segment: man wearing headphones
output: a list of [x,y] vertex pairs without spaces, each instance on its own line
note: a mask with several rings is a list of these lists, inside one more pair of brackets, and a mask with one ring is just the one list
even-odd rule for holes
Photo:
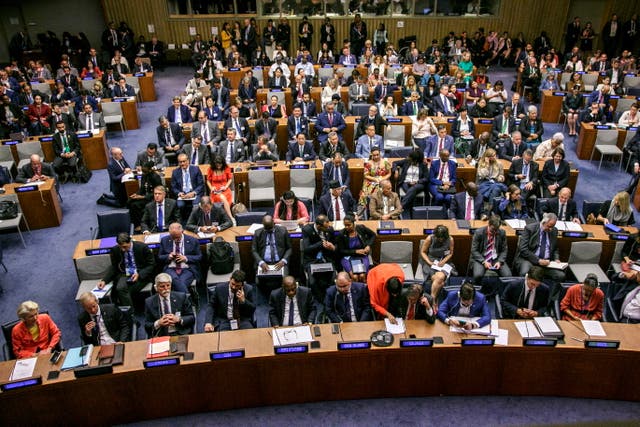
[[367,278],[367,285],[370,295],[370,301],[371,305],[380,318],[388,318],[392,324],[397,324],[395,314],[400,312],[399,307],[401,296],[401,292],[405,277],[402,269],[398,264],[386,263],[382,263],[368,271]]
[[[468,282],[464,282],[459,291],[450,291],[446,299],[440,304],[437,316],[445,324],[463,328],[469,330],[483,327],[489,324],[491,320],[490,310],[485,296],[481,293],[476,291],[473,285]],[[458,317],[479,318],[474,321],[463,321],[452,317]]]
[[343,271],[338,274],[335,281],[335,285],[327,289],[325,300],[326,313],[332,323],[367,321],[373,320],[367,287],[362,283],[352,281],[348,273]]
[[309,288],[299,286],[293,276],[287,276],[283,278],[282,287],[271,292],[269,300],[269,317],[271,326],[293,326],[315,322],[316,310],[312,293]]
[[195,322],[195,318],[193,312],[190,300],[185,293],[172,291],[171,288],[172,279],[170,275],[165,273],[161,273],[156,276],[154,286],[157,294],[149,297],[145,300],[145,328],[149,336],[185,335],[190,333]]

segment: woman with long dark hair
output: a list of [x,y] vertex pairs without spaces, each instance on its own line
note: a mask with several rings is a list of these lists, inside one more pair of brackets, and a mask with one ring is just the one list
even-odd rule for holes
[[278,224],[284,221],[289,221],[296,220],[300,226],[301,226],[309,222],[310,218],[308,211],[304,203],[297,198],[294,192],[289,190],[284,192],[281,198],[274,207],[274,222]]

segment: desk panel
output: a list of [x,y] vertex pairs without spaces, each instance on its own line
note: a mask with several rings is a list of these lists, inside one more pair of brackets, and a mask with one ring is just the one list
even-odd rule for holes
[[[580,127],[578,140],[576,146],[576,153],[579,159],[584,160],[590,160],[597,135],[597,130],[594,124],[590,123],[581,123]],[[618,129],[618,138],[616,146],[621,149],[623,148],[627,131],[624,129]],[[593,160],[600,160],[600,153],[596,152],[593,157]]]
[[[54,181],[52,178],[39,186],[38,190],[26,192],[18,192],[17,195],[25,218],[28,224],[30,229],[40,229],[60,226],[62,219],[62,211]],[[16,193],[15,188],[24,184],[11,183],[13,184],[7,184],[3,187],[6,191],[6,194],[12,194]]]
[[143,102],[153,102],[157,100],[157,98],[154,81],[154,76],[153,72],[145,73],[145,76],[138,77],[140,89],[141,98]]
[[[124,118],[126,130],[140,129],[139,119],[136,102],[135,98],[134,100],[128,99],[128,100],[120,102]],[[110,102],[112,99],[106,98],[101,101],[106,102]]]

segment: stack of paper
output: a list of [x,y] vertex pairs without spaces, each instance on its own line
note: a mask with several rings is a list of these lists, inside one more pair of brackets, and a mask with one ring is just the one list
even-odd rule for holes
[[580,224],[570,221],[557,221],[555,226],[558,230],[563,231],[583,231],[583,230]]
[[590,336],[605,337],[607,336],[600,322],[593,320],[581,320],[582,325],[586,334]]
[[505,222],[513,229],[517,230],[524,229],[526,225],[525,221],[521,219],[506,219]]
[[[70,370],[88,365],[91,359],[92,353],[94,347],[90,344],[91,345],[80,347],[75,347],[68,350],[66,354],[64,362],[61,368],[61,371]],[[83,348],[87,348],[86,349],[84,356],[80,354]]]
[[97,288],[97,287],[91,290],[91,291],[98,299],[99,300],[105,297],[106,295],[111,289],[113,285],[111,284],[107,284],[101,289]]
[[154,358],[165,357],[169,355],[170,349],[170,336],[164,336],[162,337],[155,337],[150,339],[148,343],[148,350],[146,358],[149,359]]
[[508,330],[499,328],[498,320],[494,318],[491,322],[491,335],[495,337],[495,345],[508,346],[508,334],[509,336]]
[[12,381],[32,377],[37,361],[37,357],[33,357],[29,358],[16,360],[14,368],[10,376],[9,380]]
[[533,321],[522,321],[514,323],[516,327],[522,338],[538,338],[542,337],[542,336],[535,325]]
[[314,340],[311,334],[311,329],[309,325],[302,325],[300,326],[294,327],[274,328],[272,336],[274,346],[291,345],[310,342]]
[[396,320],[397,324],[392,324],[388,318],[384,318],[385,324],[385,326],[387,331],[392,334],[404,334],[406,329],[405,327],[404,320],[401,318],[396,318]]

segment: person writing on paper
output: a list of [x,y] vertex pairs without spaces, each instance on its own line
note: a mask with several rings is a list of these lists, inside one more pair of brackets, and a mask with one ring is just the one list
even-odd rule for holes
[[448,227],[438,224],[431,235],[427,236],[424,243],[421,247],[420,256],[423,262],[422,267],[425,280],[431,280],[431,286],[430,295],[432,298],[432,305],[437,308],[439,301],[439,295],[444,285],[447,278],[451,275],[458,275],[454,265],[448,262],[452,259],[454,252],[454,239],[449,234]]
[[598,280],[596,274],[589,273],[582,284],[575,284],[568,289],[560,305],[563,320],[601,320],[603,313],[604,292],[598,287]]
[[20,168],[15,180],[18,183],[27,183],[41,181],[45,181],[56,176],[54,169],[49,163],[42,162],[39,154],[32,154],[30,157],[30,162]]
[[215,233],[224,230],[233,226],[233,223],[223,208],[214,205],[209,197],[210,196],[202,196],[198,205],[191,213],[187,222],[186,229],[189,231],[196,233],[200,232],[205,233]]
[[172,291],[172,277],[165,273],[161,273],[156,276],[154,286],[157,294],[149,297],[145,300],[145,328],[149,337],[162,336],[185,335],[190,333],[195,322],[192,306],[190,300],[186,294],[181,292]]
[[205,319],[204,332],[223,331],[242,329],[250,329],[254,328],[253,319],[255,308],[253,287],[245,283],[245,273],[240,270],[236,270],[231,275],[228,284],[222,283],[216,285],[214,291],[210,292],[209,303],[206,309]]
[[39,306],[36,302],[30,301],[25,301],[18,306],[17,315],[20,320],[14,327],[11,333],[11,343],[15,357],[19,359],[36,356],[39,354],[48,354],[59,345],[61,338],[61,332],[48,314],[39,314]]
[[136,294],[153,279],[153,273],[155,265],[155,259],[154,255],[147,245],[141,242],[133,241],[131,237],[128,233],[124,232],[116,235],[116,245],[111,248],[110,253],[110,260],[111,264],[104,278],[98,282],[97,289],[104,289],[105,285],[113,282],[114,286],[112,297],[115,302],[122,306],[133,306],[133,296]]
[[282,287],[271,292],[269,300],[269,317],[271,326],[275,327],[282,326],[295,326],[303,324],[312,324],[315,320],[316,314],[316,310],[311,289],[297,285],[298,284],[293,276],[285,276],[282,283]]
[[367,321],[373,320],[369,294],[365,283],[353,282],[347,272],[341,272],[336,275],[335,285],[328,288],[326,293],[325,300],[326,313],[332,323]]
[[371,269],[367,275],[367,285],[370,295],[370,303],[380,319],[386,317],[393,324],[397,324],[395,313],[400,312],[397,309],[401,295],[402,288],[405,278],[404,272],[398,264],[392,263],[383,263]]
[[407,289],[402,292],[402,298],[400,304],[400,312],[405,320],[425,320],[432,325],[435,321],[436,316],[433,304],[433,297],[427,293],[423,293],[423,287],[419,284],[413,284]]
[[531,319],[535,317],[543,317],[547,315],[547,308],[549,301],[549,288],[543,283],[544,277],[544,271],[541,267],[533,266],[523,279],[519,278],[510,283],[505,290],[501,299],[504,317],[514,319]]
[[597,217],[597,222],[601,224],[613,224],[617,226],[626,226],[634,224],[634,216],[630,204],[630,199],[629,194],[625,191],[621,191],[614,196],[612,200],[605,201],[601,207]]
[[[467,330],[481,328],[489,324],[491,320],[490,309],[485,296],[481,293],[475,290],[474,286],[468,282],[464,282],[459,291],[450,291],[446,299],[440,305],[437,314],[438,319],[448,325],[452,325]],[[459,317],[480,318],[476,321],[459,321],[451,317]]]
[[131,340],[131,325],[121,310],[116,306],[112,304],[99,304],[98,298],[92,292],[85,292],[80,295],[79,299],[84,311],[78,315],[78,322],[80,327],[82,342],[86,345],[106,345],[125,342]]
[[275,226],[273,217],[270,215],[265,215],[262,220],[263,227],[255,232],[252,242],[252,254],[258,268],[265,272],[272,268],[279,270],[284,269],[283,274],[288,276],[288,263],[292,253],[291,240],[287,231],[284,227],[279,226]]

